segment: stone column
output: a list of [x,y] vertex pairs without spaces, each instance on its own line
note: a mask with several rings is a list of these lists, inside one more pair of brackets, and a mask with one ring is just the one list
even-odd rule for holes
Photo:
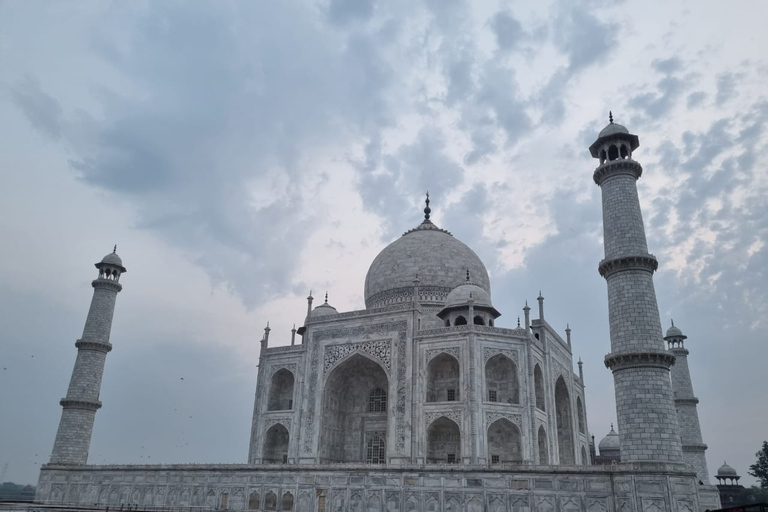
[[689,352],[684,346],[684,340],[688,338],[673,324],[668,330],[664,339],[668,342],[669,350],[677,359],[671,370],[671,377],[674,399],[681,435],[682,450],[683,460],[694,468],[697,474],[698,479],[709,486],[708,468],[705,453],[707,446],[703,442],[697,410],[698,399],[694,395],[687,359]]
[[94,293],[82,336],[75,344],[78,352],[66,397],[59,401],[63,409],[50,461],[51,464],[85,465],[87,462],[95,414],[102,404],[99,398],[106,355],[113,348],[109,341],[117,293],[123,289],[119,281],[120,275],[126,271],[116,253],[116,247],[114,252],[104,257],[102,261],[94,265],[99,269],[99,277],[92,282]]
[[614,376],[618,424],[621,434],[621,462],[644,461],[682,461],[682,453],[679,432],[670,379],[670,368],[674,363],[675,357],[664,348],[653,277],[658,265],[656,258],[648,253],[643,221],[635,182],[642,174],[642,166],[631,158],[631,154],[639,145],[639,138],[611,121],[590,148],[591,155],[601,162],[594,172],[594,182],[601,187],[602,195],[605,259],[599,263],[599,273],[607,280],[611,347],[611,353],[606,356],[605,363]]

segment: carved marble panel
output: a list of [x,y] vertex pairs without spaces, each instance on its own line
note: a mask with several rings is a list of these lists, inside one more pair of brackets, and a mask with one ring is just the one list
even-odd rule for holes
[[484,361],[486,362],[492,357],[498,354],[502,354],[508,357],[516,363],[516,365],[519,365],[519,357],[518,350],[514,349],[506,349],[490,346],[492,347],[484,347],[483,356],[484,354]]
[[492,411],[486,411],[485,416],[486,424],[486,428],[487,428],[496,421],[501,418],[506,418],[514,424],[519,428],[522,428],[522,419],[521,415],[506,412]]
[[462,415],[461,411],[442,411],[440,412],[427,412],[425,415],[425,425],[428,426],[434,421],[439,418],[443,416],[455,422],[461,430],[462,421]]

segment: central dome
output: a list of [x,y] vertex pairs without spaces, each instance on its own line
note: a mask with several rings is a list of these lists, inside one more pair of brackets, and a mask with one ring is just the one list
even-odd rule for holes
[[475,252],[448,232],[437,227],[430,220],[425,220],[421,225],[405,234],[382,250],[372,263],[367,273],[365,285],[365,300],[366,308],[373,308],[412,300],[414,281],[417,277],[423,302],[443,303],[449,292],[466,281],[468,269],[472,282],[490,294],[490,282],[486,268]]

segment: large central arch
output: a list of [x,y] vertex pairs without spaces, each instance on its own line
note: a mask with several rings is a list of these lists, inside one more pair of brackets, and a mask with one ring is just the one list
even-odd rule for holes
[[[319,457],[321,461],[336,462],[382,462],[380,455],[386,452],[386,446],[382,446],[387,437],[388,417],[387,397],[389,389],[388,376],[379,364],[360,354],[356,354],[337,366],[331,373],[326,381],[323,392],[322,415],[319,443]],[[376,439],[377,450],[368,450],[371,439]]]
[[500,418],[488,427],[488,459],[494,464],[500,463],[505,464],[522,462],[522,444],[521,433],[517,426],[506,418]]

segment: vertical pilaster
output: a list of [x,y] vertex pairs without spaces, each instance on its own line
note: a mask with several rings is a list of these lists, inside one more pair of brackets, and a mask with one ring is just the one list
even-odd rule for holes
[[606,356],[605,363],[614,375],[618,423],[621,433],[621,458],[623,462],[640,461],[682,461],[680,438],[669,373],[675,359],[673,355],[664,349],[653,276],[658,264],[654,256],[648,253],[642,216],[635,182],[642,174],[642,166],[631,158],[631,154],[639,145],[639,138],[611,121],[590,148],[591,154],[601,162],[594,173],[594,181],[602,190],[605,258],[599,265],[599,272],[607,281],[611,345],[611,353]]
[[117,294],[123,289],[118,277],[126,271],[118,255],[114,252],[95,265],[99,270],[99,277],[92,282],[94,292],[82,336],[74,345],[79,349],[66,396],[60,402],[63,409],[50,461],[51,464],[85,465],[87,462],[95,415],[102,404],[99,400],[104,367],[107,353],[113,348],[109,341]]

